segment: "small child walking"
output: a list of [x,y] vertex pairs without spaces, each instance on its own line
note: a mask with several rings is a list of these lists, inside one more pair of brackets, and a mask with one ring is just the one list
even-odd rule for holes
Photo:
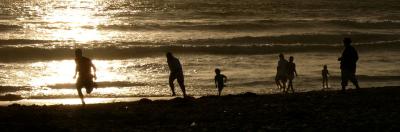
[[323,83],[322,81],[323,86],[322,87],[323,89],[327,88],[328,89],[329,88],[328,81],[329,72],[326,64],[325,66],[324,64],[322,72]]
[[288,73],[289,71],[288,76],[289,81],[288,84],[288,88],[286,92],[290,91],[289,90],[293,93],[294,93],[293,82],[293,81],[296,75],[297,77],[298,75],[296,70],[296,66],[294,62],[292,61],[294,61],[294,57],[292,56],[290,56],[288,66]]
[[220,69],[216,68],[218,69],[215,69],[216,76],[215,77],[215,84],[217,89],[218,87],[218,96],[221,96],[221,93],[225,85],[223,84],[227,82],[227,77],[225,75],[221,74],[221,73]]

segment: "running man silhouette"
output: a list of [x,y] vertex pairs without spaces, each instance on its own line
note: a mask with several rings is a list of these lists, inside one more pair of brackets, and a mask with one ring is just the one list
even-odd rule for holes
[[184,77],[181,63],[180,63],[179,59],[178,59],[171,54],[173,53],[167,52],[166,56],[167,58],[167,62],[170,70],[169,83],[172,92],[172,96],[176,96],[175,91],[174,81],[176,78],[182,91],[184,97],[186,97],[186,94],[184,82]]
[[216,75],[214,81],[215,79],[215,84],[217,89],[218,87],[218,96],[221,96],[222,91],[225,85],[223,84],[227,82],[227,77],[224,75],[219,73],[221,72],[220,69],[216,68],[218,69],[215,69],[215,71]]
[[287,93],[290,89],[292,92],[293,94],[294,92],[293,83],[293,79],[298,76],[296,69],[296,66],[294,62],[292,61],[294,61],[294,57],[292,56],[290,56],[288,66],[288,77],[289,81],[288,86],[288,90],[286,91]]
[[279,59],[277,69],[277,73],[275,79],[276,84],[278,88],[284,91],[286,90],[286,86],[288,71],[288,61],[285,59],[283,54],[279,54]]
[[322,73],[322,77],[323,81],[322,82],[323,86],[322,87],[323,89],[326,88],[328,89],[329,88],[328,81],[329,72],[326,64],[325,66],[324,64],[323,69],[321,73]]
[[352,45],[351,47],[352,40],[349,38],[345,38],[344,37],[343,42],[345,48],[343,52],[341,57],[337,59],[340,61],[341,77],[342,81],[341,83],[342,87],[342,91],[344,92],[348,84],[348,80],[349,80],[355,85],[357,90],[361,89],[360,88],[358,84],[358,82],[355,75],[356,71],[356,64],[358,60],[358,54],[356,50]]
[[[91,93],[94,87],[96,87],[96,85],[93,80],[94,79],[92,78],[97,79],[96,74],[96,67],[95,67],[90,59],[82,56],[82,50],[80,49],[76,49],[75,52],[75,58],[76,68],[74,78],[75,79],[78,72],[79,74],[76,82],[76,86],[78,93],[78,94],[82,102],[82,105],[85,105],[84,97],[82,92],[82,88],[85,87],[86,89],[86,93],[89,94]],[[93,74],[92,74],[91,70],[92,72],[91,68],[93,68]]]

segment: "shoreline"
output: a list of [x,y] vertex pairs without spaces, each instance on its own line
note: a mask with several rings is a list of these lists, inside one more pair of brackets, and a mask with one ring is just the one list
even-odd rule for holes
[[[36,106],[42,106],[63,105],[81,105],[80,97],[52,98],[22,98],[21,96],[12,94],[8,94],[4,96],[1,96],[0,103],[0,107],[5,106],[13,105]],[[126,103],[139,101],[143,99],[154,101],[163,100],[170,100],[183,97],[179,95],[177,96],[138,96],[128,97],[130,96],[122,97],[85,97],[85,104],[108,104],[125,102]],[[242,92],[244,93],[230,94],[225,94],[220,97],[229,96],[239,96],[245,94],[250,94],[260,96],[269,96],[284,95],[286,94],[281,92],[269,93],[262,93]],[[328,88],[330,89],[325,89],[305,91],[299,91],[294,94],[301,94],[319,92],[323,93],[325,92],[329,93],[336,92],[340,92],[340,89],[334,88]],[[192,96],[191,96],[189,95],[191,98],[200,99],[198,98],[218,97],[215,95]],[[382,87],[361,88],[364,89],[385,88],[400,87],[400,86],[386,86]],[[348,90],[354,90],[354,88],[348,88]],[[290,93],[286,95],[292,95]]]
[[396,110],[400,109],[400,86],[395,86],[391,87],[363,88],[359,91],[351,89],[343,93],[336,91],[315,91],[291,94],[269,94],[259,95],[252,93],[247,93],[235,95],[217,96],[205,96],[197,98],[189,97],[184,99],[180,97],[164,100],[153,100],[144,98],[137,101],[125,102],[119,102],[99,104],[87,104],[84,108],[80,105],[58,105],[42,106],[34,105],[30,106],[18,105],[0,106],[0,129],[7,131],[21,131],[26,130],[51,131],[268,131],[272,130],[279,131],[360,131],[388,131],[400,129],[397,122],[400,122],[400,113]]
[[[81,102],[79,97],[75,98],[52,98],[34,99],[36,98],[29,99],[25,99],[6,101],[0,101],[0,106],[19,105],[34,106],[32,105],[41,106],[62,105],[81,105]],[[106,104],[124,102],[133,102],[138,101],[144,98],[152,100],[167,100],[175,98],[176,97],[117,97],[113,98],[111,97],[107,98],[95,97],[88,97],[90,98],[85,98],[85,103],[88,104]]]

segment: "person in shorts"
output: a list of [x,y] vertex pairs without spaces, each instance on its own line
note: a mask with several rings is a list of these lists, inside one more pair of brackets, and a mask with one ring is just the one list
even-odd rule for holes
[[[82,56],[82,50],[80,49],[76,49],[75,52],[75,59],[76,67],[75,74],[73,78],[75,79],[78,74],[78,77],[76,81],[76,88],[78,92],[78,94],[82,102],[82,105],[85,105],[84,97],[82,92],[82,88],[85,87],[87,95],[88,94],[90,94],[92,92],[93,88],[97,86],[93,79],[96,79],[96,67],[95,67],[90,59],[86,57]],[[93,69],[93,75],[92,72],[92,67]]]

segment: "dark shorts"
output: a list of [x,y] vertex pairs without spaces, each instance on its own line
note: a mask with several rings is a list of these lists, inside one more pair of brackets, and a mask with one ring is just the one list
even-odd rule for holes
[[184,77],[183,72],[180,72],[176,73],[171,73],[169,79],[171,81],[175,80],[176,78],[178,81],[178,83],[183,83],[184,81]]
[[276,75],[275,80],[277,81],[281,80],[280,81],[286,82],[288,78],[287,76],[283,75]]
[[93,88],[97,87],[97,85],[93,80],[93,78],[89,77],[91,78],[78,78],[76,83],[76,87],[79,91],[80,90],[84,87],[86,88],[86,93],[89,94],[92,92]]

